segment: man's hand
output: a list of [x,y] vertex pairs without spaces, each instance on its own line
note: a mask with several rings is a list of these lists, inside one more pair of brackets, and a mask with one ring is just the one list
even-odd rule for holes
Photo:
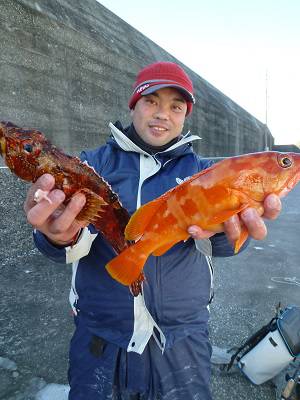
[[[230,243],[234,243],[240,236],[242,223],[245,225],[251,237],[257,240],[263,240],[267,234],[267,229],[265,224],[263,218],[272,220],[277,218],[279,216],[281,209],[281,202],[279,197],[274,194],[270,194],[265,198],[263,206],[264,211],[262,215],[255,209],[249,207],[237,215],[232,216],[231,218],[224,222],[224,230]],[[202,230],[200,227],[193,225],[188,228],[188,231],[194,239],[201,239],[208,238],[214,235],[214,232]]]
[[[86,200],[84,195],[80,194],[73,196],[67,206],[62,205],[65,199],[64,191],[53,189],[55,182],[53,176],[46,174],[38,179],[29,189],[24,205],[24,210],[26,214],[28,222],[35,228],[44,233],[51,242],[58,245],[67,245],[71,243],[73,239],[79,231],[84,225],[74,220],[83,207]],[[33,197],[38,189],[48,192],[47,197],[37,203]]]
[[240,234],[242,224],[244,224],[249,232],[249,236],[257,240],[262,240],[266,237],[267,233],[267,229],[263,218],[271,220],[275,219],[279,216],[281,209],[281,202],[279,197],[275,194],[271,194],[266,197],[264,201],[263,206],[264,211],[262,215],[255,209],[250,207],[241,212],[239,216],[237,214],[224,223],[225,232],[230,242],[233,243],[237,240]]

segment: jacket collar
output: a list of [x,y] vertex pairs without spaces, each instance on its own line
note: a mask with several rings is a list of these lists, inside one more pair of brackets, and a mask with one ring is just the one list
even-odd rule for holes
[[[109,141],[111,144],[116,143],[121,148],[125,151],[135,152],[149,156],[150,154],[145,151],[138,146],[133,142],[120,130],[116,126],[110,122],[109,125],[113,138]],[[188,151],[189,148],[191,152],[191,145],[193,141],[201,139],[200,137],[195,135],[191,135],[189,130],[179,141],[167,149],[161,152],[156,153],[162,155],[174,156],[178,156]]]

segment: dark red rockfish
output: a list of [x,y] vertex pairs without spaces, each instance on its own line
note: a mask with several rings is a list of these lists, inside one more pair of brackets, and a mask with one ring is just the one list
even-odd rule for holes
[[95,226],[118,253],[127,248],[129,244],[123,234],[130,217],[126,209],[122,207],[117,194],[113,192],[109,184],[96,173],[94,169],[76,157],[69,156],[50,143],[41,132],[33,129],[22,129],[9,122],[0,122],[0,153],[9,169],[24,181],[35,182],[42,174],[49,173],[55,178],[55,188],[62,190],[66,194],[65,205],[75,193],[83,193],[86,198],[86,204],[77,217],[77,221],[87,221]]

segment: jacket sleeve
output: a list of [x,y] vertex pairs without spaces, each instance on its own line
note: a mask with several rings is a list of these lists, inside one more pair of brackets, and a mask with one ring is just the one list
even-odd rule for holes
[[245,250],[248,246],[250,241],[249,237],[241,248],[239,252],[239,253],[235,254],[234,255],[234,250],[232,246],[227,239],[226,235],[223,233],[218,233],[213,236],[210,239],[212,247],[212,256],[215,257],[230,257],[236,255]]
[[55,246],[55,245],[48,241],[47,237],[44,234],[37,230],[33,230],[33,236],[34,242],[39,251],[44,255],[53,261],[60,263],[66,263],[66,248],[64,247]]
[[74,245],[65,247],[52,244],[47,238],[44,234],[37,230],[34,231],[33,236],[35,244],[41,253],[53,261],[59,263],[70,263],[74,262],[87,255],[89,252],[93,242],[97,236],[97,233],[92,225],[83,229],[77,241]]

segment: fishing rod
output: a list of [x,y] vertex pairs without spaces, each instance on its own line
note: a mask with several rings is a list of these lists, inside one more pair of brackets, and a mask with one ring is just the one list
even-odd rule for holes
[[[280,400],[287,400],[291,399],[292,394],[293,394],[296,387],[296,385],[300,384],[300,363],[296,368],[296,369],[293,375],[292,376],[288,375],[286,377],[287,383],[283,391],[282,392]],[[298,400],[298,395],[297,398]]]

